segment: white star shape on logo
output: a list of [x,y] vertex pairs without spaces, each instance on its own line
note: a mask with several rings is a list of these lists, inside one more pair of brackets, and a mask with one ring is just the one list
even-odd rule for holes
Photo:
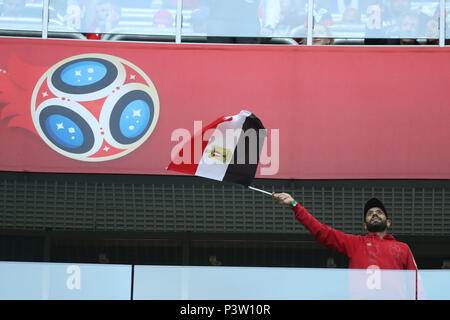
[[42,93],[43,98],[44,97],[47,97],[48,95],[48,91],[47,93],[46,91]]
[[81,76],[81,70],[75,70],[75,76]]
[[106,146],[102,149],[107,152],[109,151],[107,150],[111,149],[107,146]]
[[57,123],[56,126],[57,126],[57,130],[64,129],[63,122],[59,123]]
[[141,117],[141,109],[137,109],[139,110],[133,110],[133,117]]
[[134,80],[136,77],[136,75],[130,75],[130,80]]

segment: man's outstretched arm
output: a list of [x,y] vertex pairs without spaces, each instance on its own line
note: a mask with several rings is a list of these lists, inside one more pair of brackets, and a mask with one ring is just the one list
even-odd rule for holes
[[290,195],[286,193],[273,193],[271,197],[281,204],[290,205],[295,213],[295,218],[307,228],[313,235],[316,241],[328,248],[336,251],[348,257],[351,256],[355,242],[358,241],[356,236],[347,234],[332,228],[321,223],[315,218],[300,204]]

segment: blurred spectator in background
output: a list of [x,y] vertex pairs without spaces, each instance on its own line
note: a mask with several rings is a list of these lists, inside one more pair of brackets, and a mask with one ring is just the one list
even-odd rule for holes
[[427,39],[426,44],[439,44],[439,1],[435,0],[431,1],[413,2],[410,0],[394,0],[388,1],[384,0],[367,0],[367,7],[366,11],[367,19],[365,44],[394,45],[417,45],[421,44],[420,39]]
[[[388,41],[388,44],[394,45],[400,43],[399,37],[404,37],[406,38],[405,34],[408,34],[408,38],[414,30],[412,29],[417,29],[419,21],[417,21],[416,17],[412,17],[411,6],[410,0],[391,0],[390,5],[381,17],[383,25],[385,28],[385,34],[386,38],[393,39]],[[403,36],[400,35],[403,33]]]
[[318,23],[315,23],[313,29],[313,39],[312,41],[313,45],[330,45],[334,44],[334,40],[335,39],[331,38],[331,34],[327,25]]
[[[84,2],[83,0],[49,0],[49,22],[48,29],[51,31],[59,31],[78,32],[82,31],[84,19],[84,15],[85,11],[83,6]],[[38,6],[42,5],[42,0],[41,2]]]
[[[312,44],[315,45],[333,45],[334,43],[334,39],[333,39],[330,31],[328,26],[324,24],[319,23],[315,23],[313,29],[313,35]],[[299,40],[299,44],[306,45],[307,43],[307,38],[303,38]]]
[[398,39],[400,30],[400,18],[405,12],[409,12],[411,7],[410,0],[392,0],[388,1],[380,0],[368,0],[366,12],[367,16],[366,31],[366,38],[364,43],[370,45],[396,45],[400,44]]
[[399,42],[400,45],[419,45],[419,42],[417,40],[421,30],[421,19],[419,15],[415,12],[411,12],[405,11],[400,17],[398,24],[398,33],[393,35],[397,35],[400,37]]
[[23,15],[25,7],[26,1],[24,0],[3,0],[3,5],[0,6],[0,16],[13,17],[18,17],[22,15]]
[[[293,1],[288,1],[283,4],[283,9],[286,14],[286,22],[297,26],[291,27],[290,36],[292,37],[301,44],[306,44],[306,39],[302,38],[306,36],[308,25],[308,8],[309,0],[291,0]],[[329,33],[328,27],[334,24],[334,20],[331,13],[331,0],[315,0],[314,4],[313,17],[314,25],[313,29],[317,29],[316,34]],[[330,38],[326,40],[316,40],[316,45],[323,41],[323,44],[329,44],[332,42]],[[296,12],[287,14],[287,11],[290,6]],[[280,9],[281,17],[283,12]]]
[[120,18],[120,7],[116,3],[111,0],[98,0],[95,6],[95,18],[92,24],[88,28],[89,34],[87,34],[87,39],[101,39],[103,33],[108,33],[117,26]]
[[165,28],[169,29],[174,27],[174,18],[170,12],[166,9],[159,9],[155,14],[153,18],[153,22],[152,23],[153,27],[158,28]]
[[450,260],[443,260],[441,268],[444,269],[450,269]]
[[99,253],[98,257],[97,262],[103,264],[109,264],[110,262],[110,261],[107,255],[105,254],[107,253]]
[[266,36],[291,37],[299,36],[299,32],[305,33],[304,24],[304,5],[300,8],[301,3],[296,0],[278,0],[274,1],[264,1],[263,10],[263,27],[261,31],[261,34]]
[[327,257],[326,267],[329,268],[337,268],[337,266],[335,262],[333,257],[329,257],[328,259]]
[[221,266],[222,264],[222,263],[219,259],[218,261],[216,256],[210,256],[209,259],[209,264],[213,266]]

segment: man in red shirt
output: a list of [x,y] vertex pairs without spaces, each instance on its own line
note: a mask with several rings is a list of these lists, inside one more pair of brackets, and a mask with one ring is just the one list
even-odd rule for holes
[[391,220],[388,218],[386,209],[381,201],[375,198],[368,200],[364,209],[364,228],[368,233],[366,236],[346,234],[321,223],[316,219],[302,206],[287,193],[273,193],[271,196],[281,204],[290,205],[295,213],[295,218],[307,228],[314,236],[316,240],[321,244],[340,253],[349,258],[349,268],[356,269],[396,269],[417,270],[417,266],[410,249],[407,244],[397,241],[392,235],[387,233],[387,231],[391,224]]
[[[364,229],[368,232],[366,236],[346,234],[321,223],[287,193],[273,193],[272,197],[281,204],[290,205],[295,213],[295,218],[311,232],[319,243],[344,255],[349,258],[349,269],[366,269],[366,271],[355,271],[349,274],[350,280],[349,292],[351,299],[418,299],[420,293],[421,299],[425,297],[422,284],[418,280],[417,265],[407,244],[397,241],[387,231],[391,224],[384,206],[380,200],[373,198],[367,201],[364,208]],[[415,270],[414,274],[408,273],[398,273],[398,270]],[[392,269],[384,271],[382,277],[379,269]]]

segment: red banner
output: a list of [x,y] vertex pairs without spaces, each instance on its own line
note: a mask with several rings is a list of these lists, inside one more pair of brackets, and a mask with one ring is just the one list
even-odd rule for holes
[[92,173],[171,174],[166,168],[171,159],[171,153],[184,137],[221,116],[247,110],[255,114],[266,127],[268,135],[257,175],[261,178],[306,179],[395,179],[399,178],[450,179],[450,111],[449,105],[450,48],[314,47],[290,46],[162,44],[86,41],[0,38],[0,144],[1,148],[0,171],[17,171]]

